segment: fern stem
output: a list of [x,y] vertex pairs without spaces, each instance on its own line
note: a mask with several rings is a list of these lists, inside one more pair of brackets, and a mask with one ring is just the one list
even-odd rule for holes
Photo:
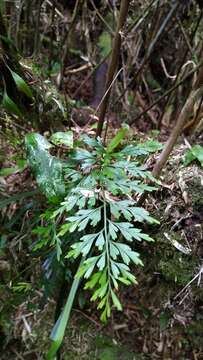
[[110,293],[111,287],[111,278],[110,261],[109,244],[109,239],[107,227],[107,206],[106,202],[105,193],[104,189],[102,189],[103,194],[104,208],[104,230],[105,238],[106,250],[107,268],[108,279],[109,279],[108,283],[109,283],[108,296],[108,298]]

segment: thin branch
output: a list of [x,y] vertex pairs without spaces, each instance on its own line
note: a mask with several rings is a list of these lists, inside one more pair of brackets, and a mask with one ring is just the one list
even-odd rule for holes
[[138,77],[142,72],[151,54],[154,47],[161,35],[164,29],[173,15],[175,11],[178,7],[179,5],[180,4],[176,1],[166,17],[159,28],[155,36],[147,50],[146,54],[139,68],[135,74],[132,80],[131,79],[128,85],[123,91],[121,95],[119,97],[114,103],[113,105],[115,106],[121,99],[127,90],[131,87],[135,87]]
[[184,79],[183,79],[177,83],[171,88],[167,91],[159,98],[155,101],[146,109],[141,113],[134,119],[132,119],[129,123],[130,125],[135,122],[137,121],[150,110],[162,100],[169,95],[181,85],[193,75],[197,70],[203,66],[203,61],[201,61],[193,70],[186,75]]
[[93,7],[97,15],[104,24],[112,36],[114,36],[114,32],[110,25],[109,25],[100,13],[95,5],[94,1],[92,0],[90,0],[91,4]]
[[[188,46],[184,53],[183,58],[178,69],[177,74],[177,75],[174,86],[175,85],[176,85],[179,79],[180,74],[186,60],[188,53],[189,49],[188,48]],[[192,44],[194,40],[196,34],[202,19],[203,14],[202,10],[201,12],[197,22],[196,26],[192,34],[191,33],[190,43]],[[167,99],[166,99],[163,111],[159,119],[159,124],[161,124],[165,111],[166,108],[170,102],[173,95],[171,91],[168,95]]]
[[127,17],[130,0],[122,0],[121,3],[118,22],[114,40],[113,45],[111,58],[110,63],[108,68],[106,85],[106,89],[105,93],[108,89],[108,92],[104,99],[102,104],[101,105],[100,117],[99,118],[96,134],[96,136],[101,136],[102,131],[105,117],[108,105],[111,90],[110,86],[113,80],[117,68],[120,51],[121,45],[121,35],[122,29],[126,21]]
[[188,114],[190,114],[195,104],[203,94],[203,87],[202,85],[199,89],[195,90],[194,89],[185,104],[178,118],[178,120],[172,131],[172,132],[167,142],[156,163],[153,169],[152,173],[154,177],[158,178],[160,175],[161,171],[165,165],[172,150],[177,141],[178,138],[181,133],[188,118]]

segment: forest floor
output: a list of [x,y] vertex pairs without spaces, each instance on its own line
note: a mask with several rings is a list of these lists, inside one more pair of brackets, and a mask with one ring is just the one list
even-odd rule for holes
[[[160,219],[160,225],[155,227],[148,227],[147,231],[155,240],[154,244],[140,246],[139,250],[145,265],[144,271],[136,272],[138,285],[127,290],[120,294],[124,309],[123,313],[114,313],[110,322],[107,326],[101,325],[97,311],[87,305],[80,309],[74,309],[71,322],[67,331],[62,351],[62,359],[106,360],[127,359],[173,359],[196,360],[203,359],[203,344],[202,340],[203,324],[202,309],[203,282],[201,277],[203,270],[201,261],[203,254],[202,232],[203,208],[203,192],[202,188],[203,172],[197,164],[185,168],[182,163],[186,147],[182,145],[176,147],[162,176],[162,185],[155,195],[148,198],[146,205],[156,218]],[[52,300],[39,311],[39,305],[42,301],[43,295],[40,290],[36,289],[26,302],[10,304],[13,308],[12,316],[7,325],[8,337],[4,339],[4,350],[0,358],[5,359],[42,359],[49,344],[49,335],[53,325],[54,301]],[[23,191],[32,180],[24,172],[17,176],[11,175],[7,177],[6,187],[10,189],[11,193],[23,185]],[[21,260],[16,253],[13,245],[12,256],[21,263],[21,267],[25,267],[26,254],[21,255]],[[15,206],[10,206],[11,218],[14,222],[13,213],[17,212]],[[4,314],[4,321],[8,322],[8,317]],[[38,263],[34,271],[39,271]],[[19,247],[22,240],[17,239]],[[27,263],[33,258],[28,256]],[[149,160],[153,163],[154,157]]]
[[[139,251],[144,264],[144,271],[136,270],[138,285],[131,287],[120,294],[124,309],[122,313],[115,312],[107,326],[101,324],[98,313],[94,307],[86,304],[80,308],[74,308],[70,324],[67,330],[60,357],[65,360],[120,360],[144,360],[150,359],[179,360],[203,360],[203,343],[202,339],[203,327],[203,266],[202,262],[203,254],[203,170],[195,163],[186,168],[183,164],[183,159],[187,149],[187,145],[177,145],[170,157],[167,165],[162,174],[161,180],[162,184],[157,192],[147,199],[146,206],[155,217],[160,220],[160,225],[147,226],[146,232],[156,240],[152,245],[145,244],[139,245]],[[10,290],[3,293],[3,286],[0,287],[0,294],[3,300],[0,328],[2,349],[0,359],[43,359],[50,344],[49,337],[54,321],[53,317],[55,301],[50,299],[46,306],[43,302],[43,295],[36,282],[40,272],[40,262],[27,252],[23,245],[23,238],[18,236],[18,228],[14,227],[21,220],[21,227],[32,226],[32,201],[29,197],[18,203],[10,204],[6,211],[2,210],[0,226],[3,234],[0,245],[0,272],[2,284],[9,286],[11,280],[12,266],[23,274],[22,278],[25,282],[29,279],[34,285],[34,290],[27,300],[21,300],[21,294],[14,292],[12,300]],[[26,167],[19,173],[2,177],[1,187],[7,194],[11,195],[33,190],[33,179]],[[4,143],[8,155],[1,167],[10,167],[13,163],[16,144],[10,147]],[[165,142],[166,134],[161,135],[151,131],[141,137],[158,137],[160,141]],[[10,242],[9,248],[2,252],[4,237],[8,238]],[[154,154],[148,161],[148,167],[151,169],[155,159]],[[143,123],[141,131],[145,132],[149,124]],[[133,131],[138,139],[138,130],[135,126]],[[31,265],[31,273],[27,271]],[[86,101],[91,98],[91,93]],[[5,219],[10,220],[5,224]],[[115,120],[115,114],[111,115]]]

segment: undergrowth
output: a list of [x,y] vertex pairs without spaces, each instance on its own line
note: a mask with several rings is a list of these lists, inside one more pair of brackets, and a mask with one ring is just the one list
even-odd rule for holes
[[121,285],[127,285],[136,284],[136,278],[133,272],[133,265],[143,266],[135,241],[154,241],[151,237],[142,231],[138,224],[145,221],[151,224],[158,223],[144,208],[136,206],[139,195],[146,191],[152,191],[156,188],[148,184],[156,181],[142,163],[149,153],[160,149],[160,143],[152,141],[141,144],[123,146],[123,141],[127,128],[123,127],[105,148],[100,138],[93,139],[84,134],[78,141],[72,142],[71,132],[57,134],[51,141],[62,147],[63,156],[68,150],[68,155],[60,159],[52,155],[48,151],[53,145],[39,134],[29,134],[26,138],[26,144],[29,163],[36,177],[38,184],[49,200],[48,210],[42,216],[44,226],[38,226],[33,232],[38,235],[38,240],[32,247],[36,251],[44,247],[55,249],[58,262],[63,262],[67,259],[78,264],[78,258],[81,259],[66,305],[62,314],[54,329],[53,338],[55,345],[50,354],[51,359],[62,340],[74,298],[81,280],[84,285],[84,289],[92,292],[91,300],[97,302],[97,307],[101,312],[101,320],[105,322],[110,315],[113,307],[120,311],[122,307],[119,297],[119,290]]

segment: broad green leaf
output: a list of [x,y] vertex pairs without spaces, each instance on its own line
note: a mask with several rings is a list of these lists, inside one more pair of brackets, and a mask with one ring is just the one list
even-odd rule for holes
[[163,148],[163,143],[162,145],[159,141],[155,140],[149,140],[142,143],[139,145],[137,146],[147,151],[148,152],[152,153],[160,150]]
[[73,148],[73,133],[72,131],[68,131],[66,132],[57,132],[52,135],[50,139],[50,141],[56,145],[64,145],[70,148]]
[[41,150],[47,150],[51,148],[52,148],[52,146],[48,141],[46,138],[41,135],[37,133],[31,133],[27,135],[26,136],[25,141],[26,145],[28,148],[29,150],[29,146],[31,146],[35,148],[39,148]]
[[33,98],[33,96],[32,92],[30,88],[24,80],[16,73],[9,68],[10,71],[13,78],[18,89],[26,95],[27,97],[32,98]]
[[36,178],[38,184],[43,193],[50,199],[59,196],[63,195],[65,192],[65,187],[63,175],[63,164],[60,160],[53,156],[49,154],[48,149],[52,146],[45,138],[39,134],[31,133],[26,136],[25,141],[27,152],[28,162]]
[[185,156],[184,163],[185,165],[189,165],[193,160],[198,160],[203,168],[203,147],[200,145],[195,145],[187,152]]
[[8,95],[5,89],[4,92],[3,99],[2,103],[5,109],[12,114],[14,114],[18,116],[19,117],[23,117],[23,115],[20,110],[16,104]]
[[106,151],[108,152],[106,153],[111,153],[121,142],[124,138],[129,128],[127,125],[126,126],[121,128],[116,135],[111,141],[107,147]]
[[196,158],[192,151],[190,149],[185,155],[184,161],[184,165],[187,166],[192,162],[195,160],[196,160]]

